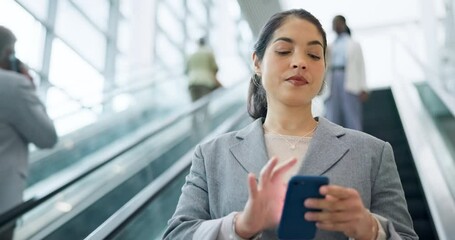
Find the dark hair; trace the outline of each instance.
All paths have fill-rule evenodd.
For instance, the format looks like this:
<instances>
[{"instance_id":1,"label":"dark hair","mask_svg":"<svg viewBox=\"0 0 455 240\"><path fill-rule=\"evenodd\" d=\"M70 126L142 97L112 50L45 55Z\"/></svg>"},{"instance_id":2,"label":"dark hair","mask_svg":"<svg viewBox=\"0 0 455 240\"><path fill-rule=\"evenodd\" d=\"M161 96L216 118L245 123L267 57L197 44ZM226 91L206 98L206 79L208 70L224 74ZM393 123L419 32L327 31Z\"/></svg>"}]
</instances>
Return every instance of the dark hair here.
<instances>
[{"instance_id":1,"label":"dark hair","mask_svg":"<svg viewBox=\"0 0 455 240\"><path fill-rule=\"evenodd\" d=\"M16 38L12 32L12 31L5 27L0 25L0 53L9 45L11 45L15 43L16 42Z\"/></svg>"},{"instance_id":2,"label":"dark hair","mask_svg":"<svg viewBox=\"0 0 455 240\"><path fill-rule=\"evenodd\" d=\"M337 15L336 17L335 15L335 19L342 21L345 26L345 32L349 35L351 36L351 31L346 22L346 18L345 17L341 15Z\"/></svg>"},{"instance_id":3,"label":"dark hair","mask_svg":"<svg viewBox=\"0 0 455 240\"><path fill-rule=\"evenodd\" d=\"M254 46L254 51L259 60L262 61L267 47L274 33L283 23L288 17L293 16L310 22L317 28L323 39L323 51L324 57L326 52L327 44L326 34L319 20L306 10L302 9L295 9L291 10L280 12L273 15L263 27L260 33L257 41ZM251 77L250 82L248 96L248 113L252 118L257 119L262 117L265 118L267 111L267 106L266 93L259 75L255 74Z\"/></svg>"},{"instance_id":4,"label":"dark hair","mask_svg":"<svg viewBox=\"0 0 455 240\"><path fill-rule=\"evenodd\" d=\"M206 45L206 41L205 37L200 37L202 38L199 38L198 42L199 46L205 46Z\"/></svg>"}]
</instances>

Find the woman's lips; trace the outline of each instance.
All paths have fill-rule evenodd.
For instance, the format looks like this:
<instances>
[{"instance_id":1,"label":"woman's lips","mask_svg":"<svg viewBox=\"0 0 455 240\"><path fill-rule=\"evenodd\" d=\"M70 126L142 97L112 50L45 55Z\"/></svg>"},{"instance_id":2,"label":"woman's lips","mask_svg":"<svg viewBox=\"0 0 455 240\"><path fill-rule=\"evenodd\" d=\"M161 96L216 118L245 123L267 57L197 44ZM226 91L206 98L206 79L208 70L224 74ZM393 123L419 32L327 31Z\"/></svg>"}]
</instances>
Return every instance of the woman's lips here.
<instances>
[{"instance_id":1,"label":"woman's lips","mask_svg":"<svg viewBox=\"0 0 455 240\"><path fill-rule=\"evenodd\" d=\"M293 76L285 80L291 83L296 86L299 86L308 84L308 82L304 77L300 76Z\"/></svg>"}]
</instances>

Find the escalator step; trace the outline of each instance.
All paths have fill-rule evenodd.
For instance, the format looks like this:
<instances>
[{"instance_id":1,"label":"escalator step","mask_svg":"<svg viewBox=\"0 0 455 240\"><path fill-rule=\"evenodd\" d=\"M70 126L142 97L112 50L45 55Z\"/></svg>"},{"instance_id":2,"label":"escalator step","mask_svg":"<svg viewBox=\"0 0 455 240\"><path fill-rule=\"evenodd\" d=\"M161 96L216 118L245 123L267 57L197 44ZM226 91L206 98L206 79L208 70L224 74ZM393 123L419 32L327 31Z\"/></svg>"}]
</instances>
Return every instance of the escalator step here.
<instances>
[{"instance_id":1,"label":"escalator step","mask_svg":"<svg viewBox=\"0 0 455 240\"><path fill-rule=\"evenodd\" d=\"M421 198L423 198L423 194L422 193L419 185L418 182L414 182L408 181L402 183L405 194L406 199Z\"/></svg>"},{"instance_id":2,"label":"escalator step","mask_svg":"<svg viewBox=\"0 0 455 240\"><path fill-rule=\"evenodd\" d=\"M423 219L428 220L428 215L426 207L425 208L426 204L425 201L423 199L415 198L409 198L407 199L408 209L413 220L414 219Z\"/></svg>"},{"instance_id":3,"label":"escalator step","mask_svg":"<svg viewBox=\"0 0 455 240\"><path fill-rule=\"evenodd\" d=\"M419 239L426 240L438 240L438 238L436 234L434 232L432 228L432 224L429 220L425 219L415 219L417 220L413 220L414 228L416 232L419 237Z\"/></svg>"},{"instance_id":4,"label":"escalator step","mask_svg":"<svg viewBox=\"0 0 455 240\"><path fill-rule=\"evenodd\" d=\"M399 169L399 175L401 180L403 184L410 182L418 182L418 177L416 172L412 169Z\"/></svg>"}]
</instances>

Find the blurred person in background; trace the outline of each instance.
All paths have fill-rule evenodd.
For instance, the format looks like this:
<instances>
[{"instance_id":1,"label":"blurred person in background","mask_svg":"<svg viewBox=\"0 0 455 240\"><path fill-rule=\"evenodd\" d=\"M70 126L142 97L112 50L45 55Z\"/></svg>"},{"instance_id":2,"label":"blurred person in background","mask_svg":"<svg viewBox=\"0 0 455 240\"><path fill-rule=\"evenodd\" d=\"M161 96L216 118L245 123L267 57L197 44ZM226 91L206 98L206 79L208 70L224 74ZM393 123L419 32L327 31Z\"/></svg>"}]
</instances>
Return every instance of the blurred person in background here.
<instances>
[{"instance_id":1,"label":"blurred person in background","mask_svg":"<svg viewBox=\"0 0 455 240\"><path fill-rule=\"evenodd\" d=\"M345 127L357 130L362 130L362 103L367 100L368 96L366 82L365 65L362 50L360 44L352 39L351 35L351 31L347 25L345 17L339 15L334 17L333 22L333 29L337 35L335 40L328 49L327 54L327 64L326 81L328 85L328 96L325 100L325 111L327 119L335 123Z\"/></svg>"},{"instance_id":2,"label":"blurred person in background","mask_svg":"<svg viewBox=\"0 0 455 240\"><path fill-rule=\"evenodd\" d=\"M197 51L190 55L187 62L185 72L189 79L189 89L191 97L193 102L208 94L217 88L222 86L217 79L218 65L217 65L213 51L208 47L205 38L200 38L198 41L198 47Z\"/></svg>"},{"instance_id":3,"label":"blurred person in background","mask_svg":"<svg viewBox=\"0 0 455 240\"><path fill-rule=\"evenodd\" d=\"M8 56L14 53L14 43L16 39L10 30L0 26L0 52L2 68L0 69L0 215L21 204L23 200L23 192L26 187L26 179L28 172L28 146L31 142L39 148L51 148L57 143L57 134L53 123L47 114L44 106L36 94L34 86L27 76L10 69L6 70L2 67L7 66ZM0 240L6 240L12 239L14 230L14 225L0 233Z\"/></svg>"},{"instance_id":4,"label":"blurred person in background","mask_svg":"<svg viewBox=\"0 0 455 240\"><path fill-rule=\"evenodd\" d=\"M221 85L217 78L218 66L213 52L207 45L206 38L200 38L198 41L198 48L194 53L190 55L187 61L185 72L187 74L189 83L189 90L192 102L194 102L207 95L221 86ZM210 125L210 117L208 111L208 103L199 108L198 110L193 113L192 120L194 135L197 139L202 137L209 131Z\"/></svg>"}]
</instances>

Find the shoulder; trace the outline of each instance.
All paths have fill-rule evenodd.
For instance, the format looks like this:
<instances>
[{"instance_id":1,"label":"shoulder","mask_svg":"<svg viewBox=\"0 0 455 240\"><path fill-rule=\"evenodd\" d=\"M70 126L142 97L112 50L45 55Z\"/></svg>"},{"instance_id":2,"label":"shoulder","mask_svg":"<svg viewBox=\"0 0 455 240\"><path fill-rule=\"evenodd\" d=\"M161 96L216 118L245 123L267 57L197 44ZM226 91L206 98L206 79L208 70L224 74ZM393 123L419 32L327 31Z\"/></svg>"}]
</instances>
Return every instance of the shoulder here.
<instances>
[{"instance_id":1,"label":"shoulder","mask_svg":"<svg viewBox=\"0 0 455 240\"><path fill-rule=\"evenodd\" d=\"M227 133L222 134L211 139L203 142L199 145L200 150L204 153L213 152L217 152L215 151L230 149L232 146L237 144L240 140L237 136L240 130L236 131L232 131Z\"/></svg>"},{"instance_id":2,"label":"shoulder","mask_svg":"<svg viewBox=\"0 0 455 240\"><path fill-rule=\"evenodd\" d=\"M342 127L342 126L335 124L324 118L320 118L320 122L323 123L328 134L336 135L340 141L349 146L353 148L363 149L367 150L378 149L382 149L386 144L386 142L382 140L367 133L360 131Z\"/></svg>"},{"instance_id":3,"label":"shoulder","mask_svg":"<svg viewBox=\"0 0 455 240\"><path fill-rule=\"evenodd\" d=\"M386 142L378 138L367 133L356 130L345 128L344 127L346 134L340 139L353 143L362 145L362 143L372 145L383 146Z\"/></svg>"},{"instance_id":4,"label":"shoulder","mask_svg":"<svg viewBox=\"0 0 455 240\"><path fill-rule=\"evenodd\" d=\"M351 49L356 50L361 50L361 46L360 42L359 42L356 40L352 38L348 38L350 39L348 41L351 48Z\"/></svg>"},{"instance_id":5,"label":"shoulder","mask_svg":"<svg viewBox=\"0 0 455 240\"><path fill-rule=\"evenodd\" d=\"M15 92L20 90L24 88L28 88L33 89L33 86L30 80L19 74L11 71L0 70L0 83L1 87L0 90L2 90L3 95L16 95Z\"/></svg>"},{"instance_id":6,"label":"shoulder","mask_svg":"<svg viewBox=\"0 0 455 240\"><path fill-rule=\"evenodd\" d=\"M231 148L237 145L243 141L247 138L254 141L258 140L259 136L262 136L262 119L257 119L259 120L255 120L244 127L238 130L228 132L217 136L209 140L202 142L199 146L200 150L204 153L205 152L210 152L220 154L222 154L230 151Z\"/></svg>"}]
</instances>

